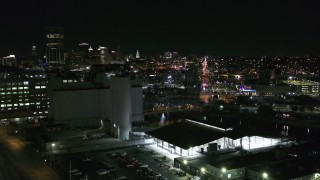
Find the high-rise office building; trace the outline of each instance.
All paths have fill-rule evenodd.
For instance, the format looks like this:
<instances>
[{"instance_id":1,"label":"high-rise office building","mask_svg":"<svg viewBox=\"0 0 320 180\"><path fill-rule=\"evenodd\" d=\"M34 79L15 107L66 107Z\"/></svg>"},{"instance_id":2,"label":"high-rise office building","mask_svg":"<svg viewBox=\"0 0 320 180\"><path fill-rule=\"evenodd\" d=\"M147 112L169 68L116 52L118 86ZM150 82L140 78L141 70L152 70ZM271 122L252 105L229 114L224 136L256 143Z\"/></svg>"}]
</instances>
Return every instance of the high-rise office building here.
<instances>
[{"instance_id":1,"label":"high-rise office building","mask_svg":"<svg viewBox=\"0 0 320 180\"><path fill-rule=\"evenodd\" d=\"M3 57L2 60L1 65L6 66L13 66L17 67L17 60L15 56L16 55L8 55L10 56Z\"/></svg>"},{"instance_id":2,"label":"high-rise office building","mask_svg":"<svg viewBox=\"0 0 320 180\"><path fill-rule=\"evenodd\" d=\"M140 57L139 51L137 49L136 55L136 59L139 59Z\"/></svg>"},{"instance_id":3,"label":"high-rise office building","mask_svg":"<svg viewBox=\"0 0 320 180\"><path fill-rule=\"evenodd\" d=\"M0 73L0 120L6 119L10 120L11 119L15 120L22 119L36 119L44 117L47 115L48 106L47 89L47 82L48 80L46 76L43 72L33 71L27 72L21 72L17 69L15 70L8 67L3 68L5 73Z\"/></svg>"},{"instance_id":4,"label":"high-rise office building","mask_svg":"<svg viewBox=\"0 0 320 180\"><path fill-rule=\"evenodd\" d=\"M48 63L59 64L63 64L64 62L64 28L62 27L49 27L48 29L47 27L46 40L46 55L47 61Z\"/></svg>"},{"instance_id":5,"label":"high-rise office building","mask_svg":"<svg viewBox=\"0 0 320 180\"><path fill-rule=\"evenodd\" d=\"M30 58L31 62L29 63L34 64L38 64L39 62L39 56L38 55L36 46L32 46L31 55L31 60Z\"/></svg>"}]
</instances>

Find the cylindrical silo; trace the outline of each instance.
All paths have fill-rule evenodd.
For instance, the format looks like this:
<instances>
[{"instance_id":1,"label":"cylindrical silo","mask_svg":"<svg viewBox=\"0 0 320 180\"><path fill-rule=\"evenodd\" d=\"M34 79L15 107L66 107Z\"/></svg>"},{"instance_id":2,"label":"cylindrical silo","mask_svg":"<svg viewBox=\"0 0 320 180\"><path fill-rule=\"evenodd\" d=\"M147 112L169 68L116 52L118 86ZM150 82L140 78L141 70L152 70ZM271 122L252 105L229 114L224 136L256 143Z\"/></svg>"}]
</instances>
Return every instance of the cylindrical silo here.
<instances>
[{"instance_id":1,"label":"cylindrical silo","mask_svg":"<svg viewBox=\"0 0 320 180\"><path fill-rule=\"evenodd\" d=\"M111 108L112 110L111 121L113 124L113 128L115 128L117 133L118 138L122 140L128 140L129 138L129 133L131 130L131 82L130 77L126 76L115 76L110 78L110 87L112 98L111 96L112 104Z\"/></svg>"}]
</instances>

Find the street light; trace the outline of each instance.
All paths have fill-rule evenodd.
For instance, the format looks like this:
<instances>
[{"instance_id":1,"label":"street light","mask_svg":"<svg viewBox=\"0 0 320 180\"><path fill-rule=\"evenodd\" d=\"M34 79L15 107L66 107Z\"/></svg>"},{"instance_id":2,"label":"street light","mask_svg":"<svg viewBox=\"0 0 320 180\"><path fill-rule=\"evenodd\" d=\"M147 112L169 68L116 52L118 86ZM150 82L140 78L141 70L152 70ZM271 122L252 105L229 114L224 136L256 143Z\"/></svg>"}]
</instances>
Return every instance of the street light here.
<instances>
[{"instance_id":1,"label":"street light","mask_svg":"<svg viewBox=\"0 0 320 180\"><path fill-rule=\"evenodd\" d=\"M183 160L183 164L186 164L184 165L188 164L188 161L187 160Z\"/></svg>"},{"instance_id":2,"label":"street light","mask_svg":"<svg viewBox=\"0 0 320 180\"><path fill-rule=\"evenodd\" d=\"M221 170L223 174L224 173L227 171L226 168L223 167Z\"/></svg>"},{"instance_id":3,"label":"street light","mask_svg":"<svg viewBox=\"0 0 320 180\"><path fill-rule=\"evenodd\" d=\"M204 174L206 170L206 169L202 167L201 170L202 173Z\"/></svg>"},{"instance_id":4,"label":"street light","mask_svg":"<svg viewBox=\"0 0 320 180\"><path fill-rule=\"evenodd\" d=\"M265 171L262 175L263 178L266 179L268 178L268 175Z\"/></svg>"},{"instance_id":5,"label":"street light","mask_svg":"<svg viewBox=\"0 0 320 180\"><path fill-rule=\"evenodd\" d=\"M51 144L50 157L50 169L52 166L52 160L53 148L55 147L55 143L53 143Z\"/></svg>"}]
</instances>

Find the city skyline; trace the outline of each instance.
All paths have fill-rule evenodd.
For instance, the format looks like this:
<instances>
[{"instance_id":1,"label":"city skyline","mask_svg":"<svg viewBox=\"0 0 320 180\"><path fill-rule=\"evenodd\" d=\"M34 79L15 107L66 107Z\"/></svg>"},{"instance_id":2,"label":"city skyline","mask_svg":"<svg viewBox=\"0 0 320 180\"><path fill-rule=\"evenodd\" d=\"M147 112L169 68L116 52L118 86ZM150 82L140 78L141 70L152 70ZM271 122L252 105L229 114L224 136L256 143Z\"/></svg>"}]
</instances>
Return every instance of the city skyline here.
<instances>
[{"instance_id":1,"label":"city skyline","mask_svg":"<svg viewBox=\"0 0 320 180\"><path fill-rule=\"evenodd\" d=\"M91 44L96 48L100 45L110 47L115 50L119 44L124 53L135 53L138 48L142 54L158 54L168 50L181 52L183 54L194 54L221 56L260 56L277 55L281 56L300 55L319 55L320 49L318 44L320 40L318 20L320 16L320 3L316 1L300 1L296 2L284 1L265 1L253 2L247 1L239 2L233 1L208 3L208 1L195 1L187 3L164 1L158 1L150 3L143 1L134 2L116 1L101 2L97 1L70 1L66 2L60 1L23 1L5 2L6 7L1 12L1 24L5 25L2 29L0 51L1 55L15 54L19 57L24 57L30 54L31 47L35 45L43 55L45 51L45 27L60 26L65 27L65 43L67 51L75 49L76 45L83 42Z\"/></svg>"}]
</instances>

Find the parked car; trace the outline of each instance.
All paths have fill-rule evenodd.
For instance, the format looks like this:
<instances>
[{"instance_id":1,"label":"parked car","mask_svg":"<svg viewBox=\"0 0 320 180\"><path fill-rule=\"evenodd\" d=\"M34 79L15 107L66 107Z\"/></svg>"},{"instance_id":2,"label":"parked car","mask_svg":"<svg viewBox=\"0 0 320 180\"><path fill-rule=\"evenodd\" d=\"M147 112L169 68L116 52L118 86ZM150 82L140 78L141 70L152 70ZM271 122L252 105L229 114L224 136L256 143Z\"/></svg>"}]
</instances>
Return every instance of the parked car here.
<instances>
[{"instance_id":1,"label":"parked car","mask_svg":"<svg viewBox=\"0 0 320 180\"><path fill-rule=\"evenodd\" d=\"M90 161L94 158L89 156L88 156L81 159L83 160L81 161L86 162Z\"/></svg>"},{"instance_id":2,"label":"parked car","mask_svg":"<svg viewBox=\"0 0 320 180\"><path fill-rule=\"evenodd\" d=\"M71 169L70 172L73 173L78 172L78 169Z\"/></svg>"},{"instance_id":3,"label":"parked car","mask_svg":"<svg viewBox=\"0 0 320 180\"><path fill-rule=\"evenodd\" d=\"M104 169L100 169L96 171L97 174L102 175L109 173L108 172L108 171Z\"/></svg>"},{"instance_id":4,"label":"parked car","mask_svg":"<svg viewBox=\"0 0 320 180\"><path fill-rule=\"evenodd\" d=\"M185 172L181 170L178 171L174 174L177 175L180 177L186 176L186 172Z\"/></svg>"}]
</instances>

